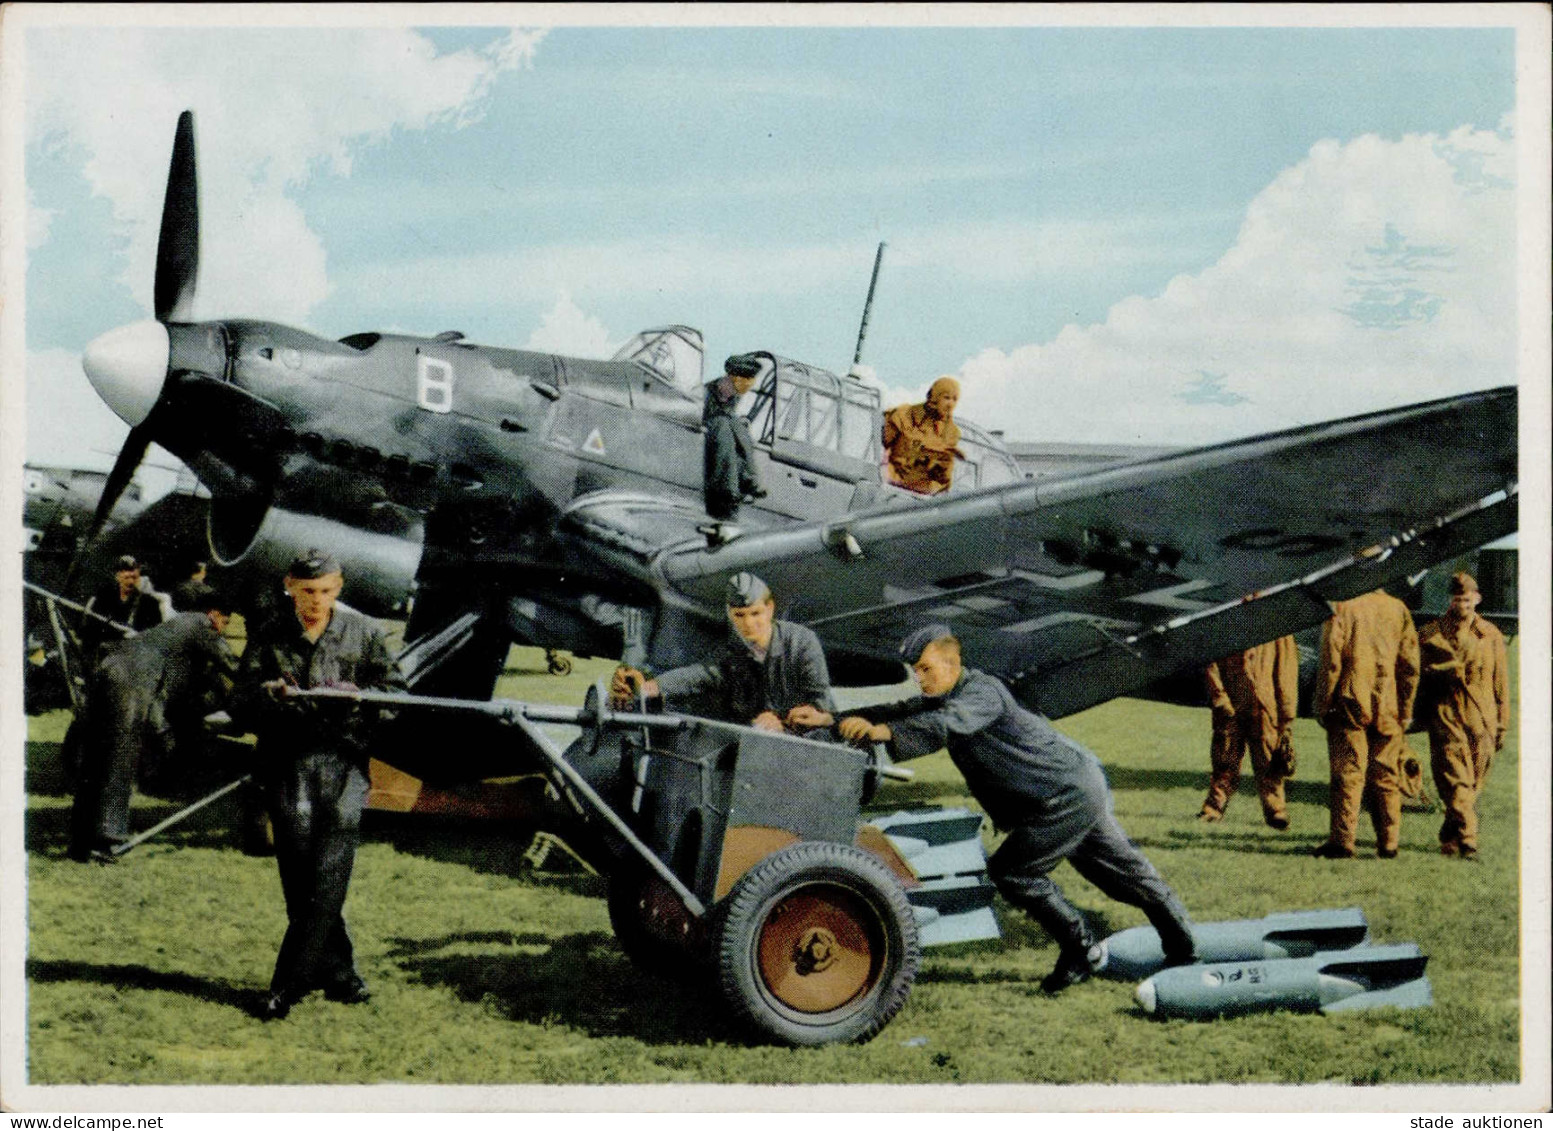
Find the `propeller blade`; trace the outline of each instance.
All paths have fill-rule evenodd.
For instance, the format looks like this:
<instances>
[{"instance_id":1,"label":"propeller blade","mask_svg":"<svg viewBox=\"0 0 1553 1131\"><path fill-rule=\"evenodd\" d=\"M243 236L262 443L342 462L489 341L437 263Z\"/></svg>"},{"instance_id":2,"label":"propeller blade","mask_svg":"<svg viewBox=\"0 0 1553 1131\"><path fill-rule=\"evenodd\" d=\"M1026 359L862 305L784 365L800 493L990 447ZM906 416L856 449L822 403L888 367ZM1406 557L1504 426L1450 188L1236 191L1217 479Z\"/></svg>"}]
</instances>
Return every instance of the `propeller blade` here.
<instances>
[{"instance_id":1,"label":"propeller blade","mask_svg":"<svg viewBox=\"0 0 1553 1131\"><path fill-rule=\"evenodd\" d=\"M141 463L152 440L151 428L147 426L153 422L149 419L131 430L106 480L86 537L86 543L90 544L96 537Z\"/></svg>"},{"instance_id":2,"label":"propeller blade","mask_svg":"<svg viewBox=\"0 0 1553 1131\"><path fill-rule=\"evenodd\" d=\"M137 470L153 438L152 431L155 420L154 414L131 430L106 479L93 517L68 567L63 588L67 591L72 589L81 564L120 497Z\"/></svg>"},{"instance_id":3,"label":"propeller blade","mask_svg":"<svg viewBox=\"0 0 1553 1131\"><path fill-rule=\"evenodd\" d=\"M197 280L199 260L199 219L193 112L185 109L178 120L167 185L158 247L154 288L155 317L159 321L189 321Z\"/></svg>"}]
</instances>

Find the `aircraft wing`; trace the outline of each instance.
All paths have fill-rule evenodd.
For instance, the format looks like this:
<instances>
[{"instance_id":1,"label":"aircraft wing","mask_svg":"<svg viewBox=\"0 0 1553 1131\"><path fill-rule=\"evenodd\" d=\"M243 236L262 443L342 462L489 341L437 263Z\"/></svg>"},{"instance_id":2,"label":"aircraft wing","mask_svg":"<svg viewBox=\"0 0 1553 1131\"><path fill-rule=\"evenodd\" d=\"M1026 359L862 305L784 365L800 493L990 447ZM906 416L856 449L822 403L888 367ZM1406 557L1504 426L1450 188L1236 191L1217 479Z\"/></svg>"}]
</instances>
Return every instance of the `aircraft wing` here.
<instances>
[{"instance_id":1,"label":"aircraft wing","mask_svg":"<svg viewBox=\"0 0 1553 1131\"><path fill-rule=\"evenodd\" d=\"M720 607L725 579L739 570L754 570L773 587L786 617L812 626L830 649L888 659L907 630L932 621L948 623L962 640L970 664L1006 677L1022 700L1057 718L1138 688L1155 679L1327 619L1330 601L1346 599L1410 575L1517 529L1517 392L1503 388L1255 437L1055 480L1027 481L913 507L861 511L830 521L752 533L713 551L698 543L667 545L652 562L670 601L712 612Z\"/></svg>"}]
</instances>

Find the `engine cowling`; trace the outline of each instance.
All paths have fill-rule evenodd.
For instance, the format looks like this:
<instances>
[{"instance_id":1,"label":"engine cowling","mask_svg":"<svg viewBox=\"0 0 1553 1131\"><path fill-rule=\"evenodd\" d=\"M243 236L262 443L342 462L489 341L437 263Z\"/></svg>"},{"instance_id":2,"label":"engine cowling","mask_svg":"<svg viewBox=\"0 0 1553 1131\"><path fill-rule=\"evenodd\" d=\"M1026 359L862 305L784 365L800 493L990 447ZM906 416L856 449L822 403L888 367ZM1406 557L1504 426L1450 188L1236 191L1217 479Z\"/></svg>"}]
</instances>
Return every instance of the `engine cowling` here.
<instances>
[{"instance_id":1,"label":"engine cowling","mask_svg":"<svg viewBox=\"0 0 1553 1131\"><path fill-rule=\"evenodd\" d=\"M207 522L207 538L214 563L234 571L262 588L270 578L277 586L292 561L307 549L323 549L334 555L341 563L345 583L342 598L359 610L376 616L404 617L424 547L424 528L418 520L396 535L369 531L330 518L268 505L251 497L225 498L212 499Z\"/></svg>"}]
</instances>

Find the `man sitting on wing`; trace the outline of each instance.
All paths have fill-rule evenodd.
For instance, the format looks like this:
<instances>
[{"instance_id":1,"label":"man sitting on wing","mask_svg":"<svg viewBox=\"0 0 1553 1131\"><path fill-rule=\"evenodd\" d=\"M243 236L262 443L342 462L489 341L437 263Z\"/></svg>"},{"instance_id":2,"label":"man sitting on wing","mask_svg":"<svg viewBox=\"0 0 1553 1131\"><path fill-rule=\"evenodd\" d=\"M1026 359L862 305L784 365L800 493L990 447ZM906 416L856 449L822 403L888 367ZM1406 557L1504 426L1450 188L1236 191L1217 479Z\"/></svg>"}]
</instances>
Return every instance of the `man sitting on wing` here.
<instances>
[{"instance_id":1,"label":"man sitting on wing","mask_svg":"<svg viewBox=\"0 0 1553 1131\"><path fill-rule=\"evenodd\" d=\"M729 639L721 651L703 662L675 668L649 680L640 670L623 666L616 671L610 689L612 704L619 709L630 705L638 695L662 699L671 708L684 698L706 699L713 717L770 731L802 733L831 726L833 719L828 669L819 639L809 628L774 618L774 600L765 582L749 572L739 572L729 580L726 592Z\"/></svg>"},{"instance_id":2,"label":"man sitting on wing","mask_svg":"<svg viewBox=\"0 0 1553 1131\"><path fill-rule=\"evenodd\" d=\"M899 761L946 748L970 790L997 827L1009 834L988 862L989 873L1000 894L1034 918L1060 946L1056 967L1040 984L1045 993L1056 993L1088 979L1103 955L1086 922L1048 874L1064 859L1106 895L1142 909L1159 934L1167 966L1186 965L1195 961L1195 942L1184 907L1143 854L1127 837L1114 816L1113 801L1101 764L1094 754L1057 731L1046 718L1022 707L998 678L962 666L959 642L945 624L930 624L904 639L899 654L911 667L923 694L910 700L867 708L840 721L839 732L848 742L885 742Z\"/></svg>"}]
</instances>

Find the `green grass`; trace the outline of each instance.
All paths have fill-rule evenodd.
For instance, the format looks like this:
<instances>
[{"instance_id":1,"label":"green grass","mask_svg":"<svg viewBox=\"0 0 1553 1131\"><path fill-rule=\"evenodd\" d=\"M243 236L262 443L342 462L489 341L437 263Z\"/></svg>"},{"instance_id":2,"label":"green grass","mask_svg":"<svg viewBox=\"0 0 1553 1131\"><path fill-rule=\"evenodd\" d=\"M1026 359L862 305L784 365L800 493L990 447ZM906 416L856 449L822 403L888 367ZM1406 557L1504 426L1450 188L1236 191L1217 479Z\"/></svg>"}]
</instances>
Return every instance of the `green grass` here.
<instances>
[{"instance_id":1,"label":"green grass","mask_svg":"<svg viewBox=\"0 0 1553 1131\"><path fill-rule=\"evenodd\" d=\"M1376 861L1366 822L1356 861L1318 862L1305 854L1327 831L1324 738L1312 722L1298 723L1299 778L1290 787L1291 831L1264 828L1249 777L1219 825L1193 820L1207 782L1207 712L1122 699L1062 722L1063 729L1101 754L1115 790L1118 817L1200 920L1252 917L1295 908L1362 906L1376 942L1417 942L1429 956L1434 1007L1329 1016L1277 1014L1208 1022L1154 1021L1136 1009L1130 984L1095 982L1048 1000L1036 986L1056 955L1044 932L1001 903L1002 940L927 951L911 1000L872 1044L799 1051L754 1045L727 1024L709 986L692 990L638 976L613 942L597 876L533 871L522 859L528 834L502 827L370 814L347 908L360 966L376 994L369 1005L348 1007L310 997L284 1023L264 1024L247 1013L267 983L285 920L275 862L236 851L235 808L222 801L109 869L64 859L67 800L56 765L65 712L30 719L28 759L28 1077L33 1084L860 1082L909 1083L1475 1083L1519 1080L1518 733L1499 758L1482 806L1481 861L1444 860L1434 851L1438 814L1405 814L1400 858ZM518 648L498 694L574 704L609 664L579 663L573 677L545 677L538 651ZM884 787L875 805L968 802L962 784L943 753L916 762L917 781ZM1114 930L1143 923L1140 912L1106 899L1064 864L1056 875L1074 901ZM171 813L175 803L136 796L137 828Z\"/></svg>"}]
</instances>

